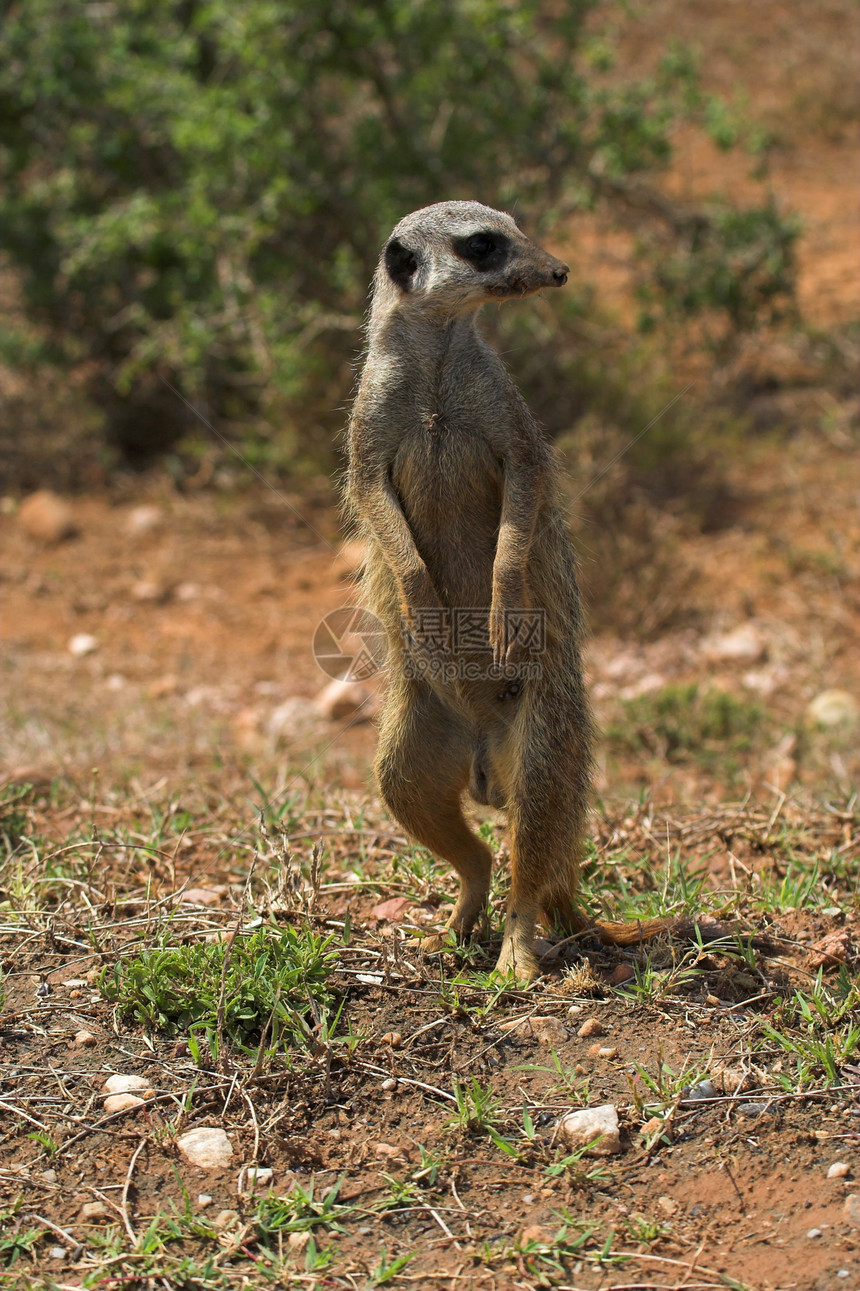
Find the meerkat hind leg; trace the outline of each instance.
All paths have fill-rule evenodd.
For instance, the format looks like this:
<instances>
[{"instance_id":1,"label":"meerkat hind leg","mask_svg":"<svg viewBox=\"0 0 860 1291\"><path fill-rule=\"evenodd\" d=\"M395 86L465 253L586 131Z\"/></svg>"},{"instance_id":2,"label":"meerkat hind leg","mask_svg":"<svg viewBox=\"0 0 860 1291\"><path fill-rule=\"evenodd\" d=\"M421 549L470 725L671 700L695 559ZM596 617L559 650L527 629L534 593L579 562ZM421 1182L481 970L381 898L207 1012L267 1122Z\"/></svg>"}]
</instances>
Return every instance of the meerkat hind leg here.
<instances>
[{"instance_id":1,"label":"meerkat hind leg","mask_svg":"<svg viewBox=\"0 0 860 1291\"><path fill-rule=\"evenodd\" d=\"M460 879L459 895L445 929L462 940L467 937L479 916L486 910L493 856L489 847L471 831L463 815L461 800L469 775L473 751L471 735L459 718L442 704L428 686L418 682L406 687L397 687L388 699L381 727L376 767L379 789L390 811L415 840L452 865ZM449 941L445 934L421 938L421 948L429 952L442 949Z\"/></svg>"},{"instance_id":2,"label":"meerkat hind leg","mask_svg":"<svg viewBox=\"0 0 860 1291\"><path fill-rule=\"evenodd\" d=\"M581 846L584 831L590 763L587 742L579 738L577 710L568 713L568 729L559 722L559 714L567 713L563 697L545 696L523 712L523 729L512 733L510 746L514 771L508 803L511 859L511 885L498 970L528 983L538 972L534 941L537 919L542 915L554 922L555 916L574 933L586 925L575 903Z\"/></svg>"}]
</instances>

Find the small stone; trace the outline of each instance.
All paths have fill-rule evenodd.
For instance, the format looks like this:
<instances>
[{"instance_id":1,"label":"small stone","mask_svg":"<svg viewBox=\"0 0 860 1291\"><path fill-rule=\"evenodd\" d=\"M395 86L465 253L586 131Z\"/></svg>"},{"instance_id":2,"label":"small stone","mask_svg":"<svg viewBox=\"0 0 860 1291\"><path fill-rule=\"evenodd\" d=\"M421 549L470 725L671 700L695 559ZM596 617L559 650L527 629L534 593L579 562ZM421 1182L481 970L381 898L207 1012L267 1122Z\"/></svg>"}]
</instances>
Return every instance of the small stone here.
<instances>
[{"instance_id":1,"label":"small stone","mask_svg":"<svg viewBox=\"0 0 860 1291\"><path fill-rule=\"evenodd\" d=\"M389 1077L382 1082L381 1087L384 1092L391 1092L397 1088L397 1083L396 1079Z\"/></svg>"},{"instance_id":2,"label":"small stone","mask_svg":"<svg viewBox=\"0 0 860 1291\"><path fill-rule=\"evenodd\" d=\"M389 1158L395 1157L399 1155L400 1149L395 1145L385 1142L377 1142L374 1146L374 1151L376 1155Z\"/></svg>"},{"instance_id":3,"label":"small stone","mask_svg":"<svg viewBox=\"0 0 860 1291\"><path fill-rule=\"evenodd\" d=\"M678 1210L678 1203L673 1199L665 1195L659 1197L656 1204L659 1210L668 1217L675 1215Z\"/></svg>"},{"instance_id":4,"label":"small stone","mask_svg":"<svg viewBox=\"0 0 860 1291\"><path fill-rule=\"evenodd\" d=\"M665 1133L667 1128L663 1119L658 1116L653 1116L640 1127L640 1135L650 1140L653 1136L657 1135L661 1136Z\"/></svg>"},{"instance_id":5,"label":"small stone","mask_svg":"<svg viewBox=\"0 0 860 1291\"><path fill-rule=\"evenodd\" d=\"M306 734L313 728L319 726L321 718L320 712L312 700L299 696L293 696L276 707L270 715L267 723L269 736L274 740L282 740L289 742Z\"/></svg>"},{"instance_id":6,"label":"small stone","mask_svg":"<svg viewBox=\"0 0 860 1291\"><path fill-rule=\"evenodd\" d=\"M619 1153L621 1148L617 1112L613 1105L607 1104L597 1107L569 1113L559 1123L559 1131L570 1147L574 1149L588 1148L588 1155L604 1156ZM594 1147L587 1147L593 1143ZM599 1142L593 1142L599 1138Z\"/></svg>"},{"instance_id":7,"label":"small stone","mask_svg":"<svg viewBox=\"0 0 860 1291\"><path fill-rule=\"evenodd\" d=\"M216 1127L200 1127L187 1132L176 1140L180 1151L190 1163L204 1169L223 1168L229 1165L233 1154L232 1144L224 1130Z\"/></svg>"},{"instance_id":8,"label":"small stone","mask_svg":"<svg viewBox=\"0 0 860 1291\"><path fill-rule=\"evenodd\" d=\"M667 676L659 672L651 672L618 691L619 697L625 701L635 700L643 695L653 693L664 688L668 682Z\"/></svg>"},{"instance_id":9,"label":"small stone","mask_svg":"<svg viewBox=\"0 0 860 1291\"><path fill-rule=\"evenodd\" d=\"M766 642L758 629L751 624L744 624L730 632L708 638L701 645L707 659L712 662L739 662L752 663L757 662L765 655L767 647Z\"/></svg>"},{"instance_id":10,"label":"small stone","mask_svg":"<svg viewBox=\"0 0 860 1291\"><path fill-rule=\"evenodd\" d=\"M68 643L68 651L75 657L83 657L97 650L99 646L99 642L93 635L86 633L80 633L73 636Z\"/></svg>"},{"instance_id":11,"label":"small stone","mask_svg":"<svg viewBox=\"0 0 860 1291\"><path fill-rule=\"evenodd\" d=\"M175 693L178 686L178 677L174 674L167 674L154 680L148 687L148 695L152 699L164 698Z\"/></svg>"},{"instance_id":12,"label":"small stone","mask_svg":"<svg viewBox=\"0 0 860 1291\"><path fill-rule=\"evenodd\" d=\"M202 1193L198 1195L198 1205L202 1210L211 1205L214 1199L211 1195Z\"/></svg>"},{"instance_id":13,"label":"small stone","mask_svg":"<svg viewBox=\"0 0 860 1291\"><path fill-rule=\"evenodd\" d=\"M705 1079L697 1084L682 1091L682 1100L691 1101L707 1100L719 1097L718 1092L714 1085L709 1079Z\"/></svg>"},{"instance_id":14,"label":"small stone","mask_svg":"<svg viewBox=\"0 0 860 1291\"><path fill-rule=\"evenodd\" d=\"M514 1034L521 1038L530 1038L552 1046L565 1042L568 1038L568 1031L558 1018L550 1016L529 1016L510 1019L498 1025L502 1031Z\"/></svg>"},{"instance_id":15,"label":"small stone","mask_svg":"<svg viewBox=\"0 0 860 1291\"><path fill-rule=\"evenodd\" d=\"M334 679L314 698L314 703L319 713L329 721L336 721L348 718L359 721L367 721L373 717L378 707L378 702L375 692L363 684Z\"/></svg>"},{"instance_id":16,"label":"small stone","mask_svg":"<svg viewBox=\"0 0 860 1291\"><path fill-rule=\"evenodd\" d=\"M145 1078L131 1074L115 1074L106 1079L102 1087L105 1094L112 1094L129 1093L148 1089L149 1082Z\"/></svg>"},{"instance_id":17,"label":"small stone","mask_svg":"<svg viewBox=\"0 0 860 1291\"><path fill-rule=\"evenodd\" d=\"M827 1179L838 1178L845 1178L849 1176L851 1172L851 1168L847 1163L841 1162L835 1162L828 1168L827 1175Z\"/></svg>"},{"instance_id":18,"label":"small stone","mask_svg":"<svg viewBox=\"0 0 860 1291\"><path fill-rule=\"evenodd\" d=\"M382 1035L381 1039L381 1043L389 1046L393 1048L398 1047L402 1044L402 1037L401 1032L387 1032Z\"/></svg>"},{"instance_id":19,"label":"small stone","mask_svg":"<svg viewBox=\"0 0 860 1291\"><path fill-rule=\"evenodd\" d=\"M635 970L631 965L624 963L616 965L609 977L608 981L609 985L616 986L635 978Z\"/></svg>"},{"instance_id":20,"label":"small stone","mask_svg":"<svg viewBox=\"0 0 860 1291\"><path fill-rule=\"evenodd\" d=\"M601 1059L608 1060L617 1057L619 1051L618 1050L617 1046L606 1046L597 1048L596 1056Z\"/></svg>"},{"instance_id":21,"label":"small stone","mask_svg":"<svg viewBox=\"0 0 860 1291\"><path fill-rule=\"evenodd\" d=\"M560 1019L551 1016L543 1017L536 1016L530 1019L531 1033L540 1043L552 1047L564 1043L568 1040L569 1032Z\"/></svg>"},{"instance_id":22,"label":"small stone","mask_svg":"<svg viewBox=\"0 0 860 1291\"><path fill-rule=\"evenodd\" d=\"M806 717L809 724L827 729L843 727L847 730L856 729L860 724L860 705L852 693L839 689L828 689L818 694L807 706Z\"/></svg>"},{"instance_id":23,"label":"small stone","mask_svg":"<svg viewBox=\"0 0 860 1291\"><path fill-rule=\"evenodd\" d=\"M299 1253L305 1249L309 1243L311 1234L308 1230L303 1231L297 1231L290 1233L287 1239L287 1244L294 1253Z\"/></svg>"},{"instance_id":24,"label":"small stone","mask_svg":"<svg viewBox=\"0 0 860 1291\"><path fill-rule=\"evenodd\" d=\"M605 1034L605 1029L598 1019L592 1017L586 1020L580 1027L577 1032L578 1038L587 1038Z\"/></svg>"},{"instance_id":25,"label":"small stone","mask_svg":"<svg viewBox=\"0 0 860 1291\"><path fill-rule=\"evenodd\" d=\"M137 1095L130 1093L121 1093L108 1096L104 1101L104 1108L106 1112L113 1113L128 1110L132 1110L144 1106L145 1100Z\"/></svg>"},{"instance_id":26,"label":"small stone","mask_svg":"<svg viewBox=\"0 0 860 1291\"><path fill-rule=\"evenodd\" d=\"M224 1231L235 1226L239 1221L239 1215L237 1211L232 1209L226 1209L219 1211L212 1222L212 1227L219 1232Z\"/></svg>"},{"instance_id":27,"label":"small stone","mask_svg":"<svg viewBox=\"0 0 860 1291\"><path fill-rule=\"evenodd\" d=\"M66 1248L62 1246L54 1246L49 1248L49 1258L56 1261L64 1260L66 1256Z\"/></svg>"},{"instance_id":28,"label":"small stone","mask_svg":"<svg viewBox=\"0 0 860 1291\"><path fill-rule=\"evenodd\" d=\"M237 1190L239 1194L250 1193L268 1185L273 1177L273 1168L261 1166L247 1166L240 1172L238 1181Z\"/></svg>"},{"instance_id":29,"label":"small stone","mask_svg":"<svg viewBox=\"0 0 860 1291\"><path fill-rule=\"evenodd\" d=\"M97 1038L93 1033L83 1030L75 1034L75 1043L78 1047L87 1048L95 1046L97 1042Z\"/></svg>"},{"instance_id":30,"label":"small stone","mask_svg":"<svg viewBox=\"0 0 860 1291\"><path fill-rule=\"evenodd\" d=\"M809 946L811 957L809 966L814 970L820 968L827 970L836 968L854 955L854 944L849 929L845 928L832 931L819 940Z\"/></svg>"},{"instance_id":31,"label":"small stone","mask_svg":"<svg viewBox=\"0 0 860 1291\"><path fill-rule=\"evenodd\" d=\"M98 1201L83 1204L80 1213L80 1218L82 1222L90 1222L110 1218L111 1212L107 1206L102 1202Z\"/></svg>"},{"instance_id":32,"label":"small stone","mask_svg":"<svg viewBox=\"0 0 860 1291\"><path fill-rule=\"evenodd\" d=\"M860 1194L852 1193L847 1196L844 1201L843 1210L844 1215L848 1223L857 1228L860 1228Z\"/></svg>"},{"instance_id":33,"label":"small stone","mask_svg":"<svg viewBox=\"0 0 860 1291\"><path fill-rule=\"evenodd\" d=\"M72 510L66 502L50 490L38 490L23 500L18 510L18 522L29 536L47 545L54 545L74 535L75 527Z\"/></svg>"},{"instance_id":34,"label":"small stone","mask_svg":"<svg viewBox=\"0 0 860 1291\"><path fill-rule=\"evenodd\" d=\"M159 581L151 579L141 579L133 583L130 590L131 597L137 602L159 604L164 603L169 597L170 592L168 587Z\"/></svg>"},{"instance_id":35,"label":"small stone","mask_svg":"<svg viewBox=\"0 0 860 1291\"><path fill-rule=\"evenodd\" d=\"M253 751L257 744L260 732L259 720L261 716L255 707L247 706L239 710L235 715L232 721L233 736L237 744L246 751Z\"/></svg>"},{"instance_id":36,"label":"small stone","mask_svg":"<svg viewBox=\"0 0 860 1291\"><path fill-rule=\"evenodd\" d=\"M822 1236L822 1229L814 1227L809 1230L806 1235L809 1240L813 1240Z\"/></svg>"},{"instance_id":37,"label":"small stone","mask_svg":"<svg viewBox=\"0 0 860 1291\"><path fill-rule=\"evenodd\" d=\"M161 522L163 517L161 511L157 506L144 504L132 508L127 515L124 528L127 534L131 536L142 536L157 527Z\"/></svg>"},{"instance_id":38,"label":"small stone","mask_svg":"<svg viewBox=\"0 0 860 1291\"><path fill-rule=\"evenodd\" d=\"M772 1115L776 1114L776 1108L765 1102L750 1102L741 1104L737 1108L738 1115L748 1118L755 1118L765 1114Z\"/></svg>"},{"instance_id":39,"label":"small stone","mask_svg":"<svg viewBox=\"0 0 860 1291\"><path fill-rule=\"evenodd\" d=\"M179 898L181 902L201 906L214 906L220 903L226 890L226 885L214 885L210 888L197 887L185 889Z\"/></svg>"},{"instance_id":40,"label":"small stone","mask_svg":"<svg viewBox=\"0 0 860 1291\"><path fill-rule=\"evenodd\" d=\"M45 1170L41 1173L41 1177L44 1182L50 1185L56 1184L58 1176L56 1170L50 1168Z\"/></svg>"}]
</instances>

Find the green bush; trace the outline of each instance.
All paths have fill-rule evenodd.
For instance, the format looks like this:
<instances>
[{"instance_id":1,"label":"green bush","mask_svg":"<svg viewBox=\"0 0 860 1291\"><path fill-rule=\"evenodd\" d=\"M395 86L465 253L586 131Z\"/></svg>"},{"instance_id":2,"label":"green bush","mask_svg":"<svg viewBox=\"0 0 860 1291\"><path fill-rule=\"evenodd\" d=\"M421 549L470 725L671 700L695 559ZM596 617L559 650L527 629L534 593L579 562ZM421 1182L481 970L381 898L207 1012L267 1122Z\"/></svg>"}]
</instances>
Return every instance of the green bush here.
<instances>
[{"instance_id":1,"label":"green bush","mask_svg":"<svg viewBox=\"0 0 860 1291\"><path fill-rule=\"evenodd\" d=\"M649 278L647 318L653 322L667 304L683 314L714 308L739 328L766 318L791 293L793 231L771 206L680 219L645 183L672 159L672 135L680 119L696 119L726 147L741 135L698 91L691 58L672 50L654 76L619 84L611 78L612 41L595 27L596 0L572 0L552 8L533 0L321 0L313 5L292 0L127 0L120 5L68 0L28 0L9 9L0 108L7 189L4 234L10 259L22 272L27 315L46 325L67 362L87 366L93 392L122 448L145 458L192 425L190 412L163 382L171 383L215 423L261 420L274 409L301 408L303 438L328 440L346 395L368 280L381 240L401 214L437 199L472 197L512 210L529 224L556 224L573 210L603 206L641 227L645 253L657 247L659 271Z\"/></svg>"}]
</instances>

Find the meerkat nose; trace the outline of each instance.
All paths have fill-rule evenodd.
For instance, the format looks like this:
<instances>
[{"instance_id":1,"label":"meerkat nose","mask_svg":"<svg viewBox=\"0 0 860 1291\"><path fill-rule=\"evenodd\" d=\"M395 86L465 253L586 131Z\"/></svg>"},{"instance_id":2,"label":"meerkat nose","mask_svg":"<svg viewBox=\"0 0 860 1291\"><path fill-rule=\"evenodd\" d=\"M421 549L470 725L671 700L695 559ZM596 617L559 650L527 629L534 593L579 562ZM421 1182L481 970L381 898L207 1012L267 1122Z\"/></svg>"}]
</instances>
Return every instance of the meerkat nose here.
<instances>
[{"instance_id":1,"label":"meerkat nose","mask_svg":"<svg viewBox=\"0 0 860 1291\"><path fill-rule=\"evenodd\" d=\"M558 285L561 286L566 284L568 278L569 268L566 264L561 264L558 268L553 271L553 278Z\"/></svg>"}]
</instances>

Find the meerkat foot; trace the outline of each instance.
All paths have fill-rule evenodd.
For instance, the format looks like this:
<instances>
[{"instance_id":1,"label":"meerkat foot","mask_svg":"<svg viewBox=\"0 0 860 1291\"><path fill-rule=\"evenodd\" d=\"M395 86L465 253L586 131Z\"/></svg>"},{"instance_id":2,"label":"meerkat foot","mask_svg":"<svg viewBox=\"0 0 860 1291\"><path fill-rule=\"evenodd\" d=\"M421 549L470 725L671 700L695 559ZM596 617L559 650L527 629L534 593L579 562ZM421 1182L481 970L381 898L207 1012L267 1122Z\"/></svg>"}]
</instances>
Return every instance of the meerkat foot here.
<instances>
[{"instance_id":1,"label":"meerkat foot","mask_svg":"<svg viewBox=\"0 0 860 1291\"><path fill-rule=\"evenodd\" d=\"M420 950L423 955L434 955L453 948L453 943L449 929L440 933L411 938L405 943L408 948Z\"/></svg>"},{"instance_id":2,"label":"meerkat foot","mask_svg":"<svg viewBox=\"0 0 860 1291\"><path fill-rule=\"evenodd\" d=\"M539 974L538 962L534 953L531 949L513 942L505 942L503 946L496 964L494 971L505 978L513 978L518 985L528 986Z\"/></svg>"},{"instance_id":3,"label":"meerkat foot","mask_svg":"<svg viewBox=\"0 0 860 1291\"><path fill-rule=\"evenodd\" d=\"M480 894L474 893L461 894L446 927L440 932L410 939L406 945L420 949L424 954L433 954L452 949L454 945L462 945L470 938L476 923L486 909L487 893L481 890Z\"/></svg>"}]
</instances>

